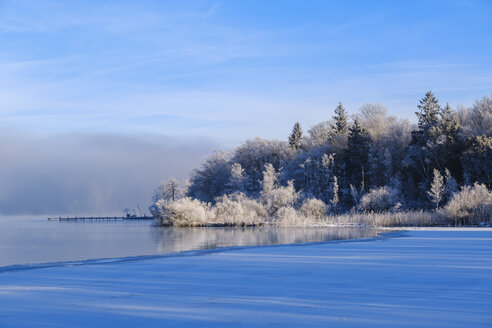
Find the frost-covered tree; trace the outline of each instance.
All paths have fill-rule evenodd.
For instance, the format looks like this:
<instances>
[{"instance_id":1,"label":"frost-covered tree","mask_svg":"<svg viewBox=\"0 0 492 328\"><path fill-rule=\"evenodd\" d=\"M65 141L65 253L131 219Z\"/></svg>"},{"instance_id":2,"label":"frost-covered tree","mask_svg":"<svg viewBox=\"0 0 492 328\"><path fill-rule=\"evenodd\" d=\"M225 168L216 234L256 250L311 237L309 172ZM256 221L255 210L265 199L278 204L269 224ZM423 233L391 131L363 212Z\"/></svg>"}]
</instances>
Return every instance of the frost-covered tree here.
<instances>
[{"instance_id":1,"label":"frost-covered tree","mask_svg":"<svg viewBox=\"0 0 492 328\"><path fill-rule=\"evenodd\" d=\"M277 182L278 174L269 162L265 167L263 174L262 187L260 198L268 213L272 216L280 209L283 207L292 207L300 195L296 192L292 181L288 181L287 186L279 186Z\"/></svg>"},{"instance_id":2,"label":"frost-covered tree","mask_svg":"<svg viewBox=\"0 0 492 328\"><path fill-rule=\"evenodd\" d=\"M205 202L213 202L216 197L220 196L226 192L227 184L229 182L231 170L230 155L225 152L217 151L212 156L205 160L200 169L194 171L191 176L190 183L187 194L190 197L198 199Z\"/></svg>"},{"instance_id":3,"label":"frost-covered tree","mask_svg":"<svg viewBox=\"0 0 492 328\"><path fill-rule=\"evenodd\" d=\"M359 112L356 116L358 121L363 129L369 134L371 138L374 142L379 141L385 137L388 133L388 129L391 125L396 119L395 117L389 116L386 108L379 103L375 104L366 103L360 108Z\"/></svg>"},{"instance_id":4,"label":"frost-covered tree","mask_svg":"<svg viewBox=\"0 0 492 328\"><path fill-rule=\"evenodd\" d=\"M453 111L447 103L442 109L433 93L429 92L419 101L417 114L418 124L414 128L408 122L390 115L381 104L364 104L354 119L354 123L349 126L346 112L340 102L332 119L315 125L303 137L299 123L295 125L289 142L256 138L245 142L231 153L217 152L203 163L201 167L193 172L186 192L180 188L179 195L185 194L191 198L175 208L192 213L192 206L211 206L209 210L222 220L227 216L239 217L244 214L248 223L256 220L262 208L268 217L291 225L313 216L306 214L308 207L320 202L329 205L331 212L342 213L354 208L364 211L394 210L398 208L415 209L427 209L430 201L441 208L455 198L459 187L477 182L492 189L492 101L489 95L476 102L472 107ZM179 201L161 188L152 209L160 218L168 215L165 205ZM201 202L193 204L192 198ZM304 212L299 209L305 205Z\"/></svg>"},{"instance_id":5,"label":"frost-covered tree","mask_svg":"<svg viewBox=\"0 0 492 328\"><path fill-rule=\"evenodd\" d=\"M261 182L262 187L262 191L263 193L267 193L273 190L277 187L278 174L275 169L271 163L268 163L264 165L263 178Z\"/></svg>"},{"instance_id":6,"label":"frost-covered tree","mask_svg":"<svg viewBox=\"0 0 492 328\"><path fill-rule=\"evenodd\" d=\"M289 175L287 180L297 179L295 185L298 190L302 190L306 197L314 197L327 202L331 199L331 186L333 182L335 160L334 159L334 154L329 154L318 152L311 152L312 157L309 157L299 164L299 168L303 174L298 176Z\"/></svg>"},{"instance_id":7,"label":"frost-covered tree","mask_svg":"<svg viewBox=\"0 0 492 328\"><path fill-rule=\"evenodd\" d=\"M318 147L325 147L331 145L333 137L334 132L333 131L334 121L330 120L316 124L308 130L308 136L306 142L306 148L308 149Z\"/></svg>"},{"instance_id":8,"label":"frost-covered tree","mask_svg":"<svg viewBox=\"0 0 492 328\"><path fill-rule=\"evenodd\" d=\"M347 144L348 130L349 126L347 114L345 109L340 101L335 110L335 114L333 117L333 123L331 131L330 141L331 151L337 152L341 152L345 149Z\"/></svg>"},{"instance_id":9,"label":"frost-covered tree","mask_svg":"<svg viewBox=\"0 0 492 328\"><path fill-rule=\"evenodd\" d=\"M407 120L398 119L394 116L388 115L386 108L380 104L372 104L366 103L360 108L360 112L357 117L363 129L368 133L371 138L367 167L365 173L366 188L373 188L383 186L389 184L392 176L399 173L401 169L400 165L405 155L405 151L409 144L410 140L410 126Z\"/></svg>"},{"instance_id":10,"label":"frost-covered tree","mask_svg":"<svg viewBox=\"0 0 492 328\"><path fill-rule=\"evenodd\" d=\"M339 195L339 189L337 176L334 176L334 179L332 188L332 192L333 196L332 195L331 203L333 207L335 214L338 214Z\"/></svg>"},{"instance_id":11,"label":"frost-covered tree","mask_svg":"<svg viewBox=\"0 0 492 328\"><path fill-rule=\"evenodd\" d=\"M230 177L228 182L227 183L226 192L229 193L242 193L246 192L246 187L245 183L246 179L245 174L243 169L239 163L233 163L231 166L230 173Z\"/></svg>"},{"instance_id":12,"label":"frost-covered tree","mask_svg":"<svg viewBox=\"0 0 492 328\"><path fill-rule=\"evenodd\" d=\"M177 179L172 177L166 181L161 182L154 192L152 199L152 203L149 208L152 215L157 216L159 211L157 205L158 201L161 205L163 204L167 204L175 201L183 197L183 191Z\"/></svg>"},{"instance_id":13,"label":"frost-covered tree","mask_svg":"<svg viewBox=\"0 0 492 328\"><path fill-rule=\"evenodd\" d=\"M444 178L445 182L444 189L444 193L443 197L445 202L448 202L458 190L458 184L454 177L452 175L448 168L445 169L445 174Z\"/></svg>"},{"instance_id":14,"label":"frost-covered tree","mask_svg":"<svg viewBox=\"0 0 492 328\"><path fill-rule=\"evenodd\" d=\"M458 112L458 117L460 124L462 128L462 134L466 137L476 137L481 135L492 136L492 96L484 96L483 98L475 102L472 108L461 108Z\"/></svg>"},{"instance_id":15,"label":"frost-covered tree","mask_svg":"<svg viewBox=\"0 0 492 328\"><path fill-rule=\"evenodd\" d=\"M335 109L335 114L333 118L335 123L333 127L334 133L337 135L341 135L343 136L348 134L348 130L349 126L348 121L348 117L346 111L341 102L339 102L339 103Z\"/></svg>"},{"instance_id":16,"label":"frost-covered tree","mask_svg":"<svg viewBox=\"0 0 492 328\"><path fill-rule=\"evenodd\" d=\"M244 171L244 175L247 179L245 183L249 193L258 194L261 190L260 182L263 176L263 172L265 164L270 163L276 170L280 170L283 163L293 158L295 154L290 147L287 142L272 140L268 140L258 138L254 139L248 140L245 143L235 149L231 161L240 164Z\"/></svg>"},{"instance_id":17,"label":"frost-covered tree","mask_svg":"<svg viewBox=\"0 0 492 328\"><path fill-rule=\"evenodd\" d=\"M480 135L484 135L492 137L492 96L485 96L480 100L475 102L473 108L473 112L474 120L476 123L474 127L474 135L476 136Z\"/></svg>"},{"instance_id":18,"label":"frost-covered tree","mask_svg":"<svg viewBox=\"0 0 492 328\"><path fill-rule=\"evenodd\" d=\"M481 135L482 136L473 137L468 140L465 150L461 155L461 162L463 166L463 173L465 182L469 183L477 182L485 184L487 187L492 188L492 137Z\"/></svg>"},{"instance_id":19,"label":"frost-covered tree","mask_svg":"<svg viewBox=\"0 0 492 328\"><path fill-rule=\"evenodd\" d=\"M288 140L289 144L289 146L295 150L298 150L301 146L302 134L302 130L301 126L299 122L296 122L293 128Z\"/></svg>"},{"instance_id":20,"label":"frost-covered tree","mask_svg":"<svg viewBox=\"0 0 492 328\"><path fill-rule=\"evenodd\" d=\"M433 170L436 169L443 170L442 164L439 160L440 147L438 139L440 135L440 124L442 111L437 99L430 90L417 106L419 110L416 114L418 119L418 129L413 131L410 145L407 150L403 164L407 169L407 181L408 185L416 184L419 190L415 195L421 201L426 200L422 197L430 184Z\"/></svg>"},{"instance_id":21,"label":"frost-covered tree","mask_svg":"<svg viewBox=\"0 0 492 328\"><path fill-rule=\"evenodd\" d=\"M439 208L439 205L442 199L444 190L444 184L443 177L439 171L440 170L434 169L433 174L433 178L430 189L428 192L429 197L431 201L435 204L436 208Z\"/></svg>"},{"instance_id":22,"label":"frost-covered tree","mask_svg":"<svg viewBox=\"0 0 492 328\"><path fill-rule=\"evenodd\" d=\"M428 137L437 131L435 131L439 123L439 116L441 112L441 108L438 100L430 90L425 95L425 97L420 100L418 107L419 111L415 112L417 116L418 120L418 126L419 130L417 130L416 135L417 139L420 137L427 141Z\"/></svg>"},{"instance_id":23,"label":"frost-covered tree","mask_svg":"<svg viewBox=\"0 0 492 328\"><path fill-rule=\"evenodd\" d=\"M457 115L451 109L448 102L442 111L441 117L438 128L439 135L447 139L448 142L456 141L460 132L461 128Z\"/></svg>"}]
</instances>

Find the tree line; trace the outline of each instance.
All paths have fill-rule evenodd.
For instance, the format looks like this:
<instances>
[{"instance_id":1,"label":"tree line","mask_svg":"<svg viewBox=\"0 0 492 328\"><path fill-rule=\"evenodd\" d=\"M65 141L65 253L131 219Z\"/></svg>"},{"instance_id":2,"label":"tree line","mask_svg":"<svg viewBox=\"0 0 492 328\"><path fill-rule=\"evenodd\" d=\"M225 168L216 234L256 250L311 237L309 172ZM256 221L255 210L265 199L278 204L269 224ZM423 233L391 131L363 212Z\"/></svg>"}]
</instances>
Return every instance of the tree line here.
<instances>
[{"instance_id":1,"label":"tree line","mask_svg":"<svg viewBox=\"0 0 492 328\"><path fill-rule=\"evenodd\" d=\"M204 161L200 168L194 170L184 191L174 180L172 191L164 184L153 200L166 199L164 192L176 199L178 195L185 196L213 205L224 195L240 194L252 199L259 199L265 191L265 179L274 180L279 187L290 188L298 195L297 200L315 199L325 203L327 213L338 214L350 211L425 210L439 207L448 203L460 188L475 184L484 186L486 190L492 188L492 98L486 95L469 108L461 107L453 111L448 104L442 105L431 90L418 102L416 114L417 124L412 126L408 120L389 115L387 109L380 104L364 104L356 115L349 116L341 102L337 105L331 118L313 126L305 133L299 122L295 122L291 133L285 141L259 139L248 140L231 152L218 151Z\"/></svg>"}]
</instances>

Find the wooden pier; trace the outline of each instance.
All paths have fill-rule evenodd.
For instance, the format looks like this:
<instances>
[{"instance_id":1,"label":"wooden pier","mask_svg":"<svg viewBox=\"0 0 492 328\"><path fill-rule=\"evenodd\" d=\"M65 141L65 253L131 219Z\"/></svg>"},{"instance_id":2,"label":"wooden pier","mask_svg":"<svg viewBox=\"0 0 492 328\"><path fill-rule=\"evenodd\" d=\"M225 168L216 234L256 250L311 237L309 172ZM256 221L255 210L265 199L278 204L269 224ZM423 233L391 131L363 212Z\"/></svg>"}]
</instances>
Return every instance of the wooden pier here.
<instances>
[{"instance_id":1,"label":"wooden pier","mask_svg":"<svg viewBox=\"0 0 492 328\"><path fill-rule=\"evenodd\" d=\"M122 217L114 216L106 216L96 217L90 216L92 217L49 217L48 220L51 221L76 221L83 220L81 221L90 220L94 221L97 220L111 220L115 221L122 220L131 220L135 221L146 220L151 220L155 219L151 216L120 216Z\"/></svg>"}]
</instances>

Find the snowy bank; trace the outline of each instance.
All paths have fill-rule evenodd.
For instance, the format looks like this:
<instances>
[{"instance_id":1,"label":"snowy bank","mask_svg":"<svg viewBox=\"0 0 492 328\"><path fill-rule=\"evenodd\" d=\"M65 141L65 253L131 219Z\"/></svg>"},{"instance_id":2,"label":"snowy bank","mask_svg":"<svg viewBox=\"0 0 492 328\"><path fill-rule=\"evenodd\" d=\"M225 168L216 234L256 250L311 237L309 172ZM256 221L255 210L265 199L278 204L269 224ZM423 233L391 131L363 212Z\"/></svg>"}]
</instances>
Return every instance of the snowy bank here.
<instances>
[{"instance_id":1,"label":"snowy bank","mask_svg":"<svg viewBox=\"0 0 492 328\"><path fill-rule=\"evenodd\" d=\"M310 327L490 327L492 319L492 229L478 231L459 230L394 232L381 238L305 245L274 246L197 252L190 255L76 266L57 266L41 269L0 272L0 327L136 327L196 327L252 327Z\"/></svg>"}]
</instances>

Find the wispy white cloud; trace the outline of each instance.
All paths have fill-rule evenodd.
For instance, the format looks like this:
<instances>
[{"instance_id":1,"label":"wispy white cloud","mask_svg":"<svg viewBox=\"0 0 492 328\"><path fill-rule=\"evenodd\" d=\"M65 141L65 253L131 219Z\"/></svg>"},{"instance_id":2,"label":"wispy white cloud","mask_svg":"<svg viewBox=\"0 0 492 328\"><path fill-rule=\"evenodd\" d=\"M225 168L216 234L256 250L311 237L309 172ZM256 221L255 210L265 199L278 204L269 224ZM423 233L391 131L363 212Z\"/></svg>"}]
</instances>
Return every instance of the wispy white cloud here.
<instances>
[{"instance_id":1,"label":"wispy white cloud","mask_svg":"<svg viewBox=\"0 0 492 328\"><path fill-rule=\"evenodd\" d=\"M382 102L395 114L412 115L417 101L427 89L433 88L443 100L451 103L468 102L490 90L492 67L474 57L444 54L436 56L434 45L424 40L433 53L401 55L408 51L429 25L426 21L417 22L412 30L398 23L388 8L364 9L376 13L354 11L344 16L337 15L340 8L318 8L319 12L333 13L333 18L299 19L302 15L293 15L291 21L275 16L256 24L256 16L249 17L237 11L232 3L210 1L173 4L149 1L143 4L102 2L5 2L0 5L0 42L8 45L0 55L0 112L3 121L18 125L67 131L81 129L166 132L174 134L208 135L229 140L240 140L247 136L284 137L296 119L308 125L328 118L337 102L342 100L352 112L365 102ZM401 39L409 39L408 46Z\"/></svg>"}]
</instances>

